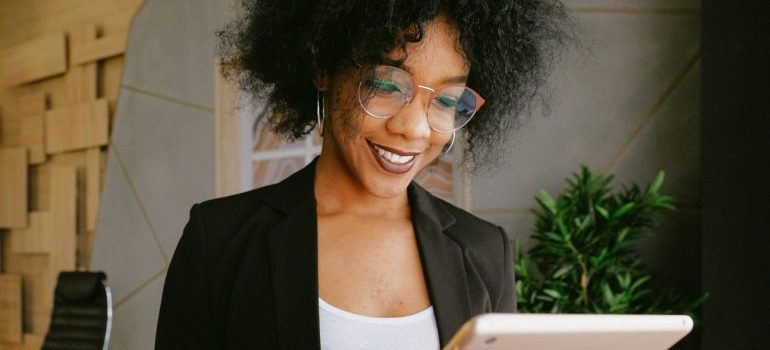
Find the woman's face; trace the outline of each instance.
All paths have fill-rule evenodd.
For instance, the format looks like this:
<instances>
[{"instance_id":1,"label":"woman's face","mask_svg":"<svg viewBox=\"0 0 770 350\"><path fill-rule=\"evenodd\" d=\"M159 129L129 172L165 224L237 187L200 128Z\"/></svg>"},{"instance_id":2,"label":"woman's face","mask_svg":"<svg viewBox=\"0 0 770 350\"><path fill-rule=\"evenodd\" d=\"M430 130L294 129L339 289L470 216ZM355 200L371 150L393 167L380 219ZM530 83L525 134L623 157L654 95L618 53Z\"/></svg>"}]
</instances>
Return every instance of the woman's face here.
<instances>
[{"instance_id":1,"label":"woman's face","mask_svg":"<svg viewBox=\"0 0 770 350\"><path fill-rule=\"evenodd\" d=\"M441 155L443 147L452 139L452 133L439 133L430 128L426 114L431 92L419 88L411 102L392 117L385 119L377 118L367 115L358 102L358 83L361 75L358 68L351 66L330 77L328 90L324 91L326 116L324 123L324 139L321 157L334 162L340 180L349 181L358 189L380 198L390 198L404 194L406 188L419 172ZM407 58L401 68L411 74L416 84L433 88L444 85L449 81L465 81L470 70L459 50L457 29L441 16L425 24L423 39L417 43L408 43L406 47ZM391 58L400 58L401 53L395 49Z\"/></svg>"}]
</instances>

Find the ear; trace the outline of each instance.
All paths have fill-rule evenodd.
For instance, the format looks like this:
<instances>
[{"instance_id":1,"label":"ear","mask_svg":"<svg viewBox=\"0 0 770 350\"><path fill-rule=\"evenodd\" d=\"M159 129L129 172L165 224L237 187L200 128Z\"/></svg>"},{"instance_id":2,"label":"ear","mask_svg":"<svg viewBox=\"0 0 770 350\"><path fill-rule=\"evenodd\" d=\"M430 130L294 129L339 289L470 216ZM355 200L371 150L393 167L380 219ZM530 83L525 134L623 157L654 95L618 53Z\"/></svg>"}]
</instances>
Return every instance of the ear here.
<instances>
[{"instance_id":1,"label":"ear","mask_svg":"<svg viewBox=\"0 0 770 350\"><path fill-rule=\"evenodd\" d=\"M328 74L324 71L319 71L321 70L317 71L312 81L314 86L320 91L327 91L329 88L329 79Z\"/></svg>"}]
</instances>

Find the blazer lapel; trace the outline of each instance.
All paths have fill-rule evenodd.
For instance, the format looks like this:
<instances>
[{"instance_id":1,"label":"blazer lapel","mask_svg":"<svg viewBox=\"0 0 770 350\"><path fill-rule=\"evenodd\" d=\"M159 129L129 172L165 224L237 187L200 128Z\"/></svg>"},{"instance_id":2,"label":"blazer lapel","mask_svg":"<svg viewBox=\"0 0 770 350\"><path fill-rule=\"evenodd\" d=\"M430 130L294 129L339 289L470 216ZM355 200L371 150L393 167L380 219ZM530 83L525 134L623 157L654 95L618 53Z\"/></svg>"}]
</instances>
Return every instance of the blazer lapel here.
<instances>
[{"instance_id":1,"label":"blazer lapel","mask_svg":"<svg viewBox=\"0 0 770 350\"><path fill-rule=\"evenodd\" d=\"M268 234L268 243L270 267L273 290L276 323L279 347L283 349L320 349L320 335L318 310L317 253L317 219L314 192L314 183L315 161L280 184L272 194L265 199L286 213L285 217L272 228Z\"/></svg>"},{"instance_id":2,"label":"blazer lapel","mask_svg":"<svg viewBox=\"0 0 770 350\"><path fill-rule=\"evenodd\" d=\"M280 183L264 200L286 215L268 232L268 247L279 347L285 349L320 349L320 336L318 308L317 239L317 217L314 190L315 160L310 165ZM470 302L462 247L448 235L444 231L456 221L442 206L434 204L431 194L413 182L407 187L416 238L431 301L434 307L441 346L445 345L471 314Z\"/></svg>"},{"instance_id":3,"label":"blazer lapel","mask_svg":"<svg viewBox=\"0 0 770 350\"><path fill-rule=\"evenodd\" d=\"M454 217L439 205L435 205L430 194L413 181L408 188L413 224L431 300L434 306L441 345L443 347L471 314L469 293L467 283L462 247L448 235L443 232L456 221Z\"/></svg>"}]
</instances>

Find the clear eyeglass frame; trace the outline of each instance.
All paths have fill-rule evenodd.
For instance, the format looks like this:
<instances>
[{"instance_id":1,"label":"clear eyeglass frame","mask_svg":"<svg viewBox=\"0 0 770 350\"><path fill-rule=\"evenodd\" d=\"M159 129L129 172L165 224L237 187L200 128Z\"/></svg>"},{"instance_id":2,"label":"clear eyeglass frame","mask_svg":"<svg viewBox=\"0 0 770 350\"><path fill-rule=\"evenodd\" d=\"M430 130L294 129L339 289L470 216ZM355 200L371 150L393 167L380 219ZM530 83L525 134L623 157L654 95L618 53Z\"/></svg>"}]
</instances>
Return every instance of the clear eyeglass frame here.
<instances>
[{"instance_id":1,"label":"clear eyeglass frame","mask_svg":"<svg viewBox=\"0 0 770 350\"><path fill-rule=\"evenodd\" d=\"M481 108L485 101L477 92L467 86L454 83L447 84L434 88L416 83L414 77L408 72L398 67L382 64L368 65L366 66L354 63L355 67L360 71L360 75L357 94L359 105L369 116L380 119L389 119L396 115L404 108L410 104L420 89L430 91L430 96L428 106L425 112L428 123L431 129L440 133L453 133L467 125L479 109ZM402 75L404 77L408 77L413 94L402 97L401 104L397 111L391 113L379 114L374 112L368 107L369 103L364 101L362 97L366 92L364 86L368 70L375 70L384 68ZM457 89L459 88L463 89L463 93L467 92L472 96L475 107L468 117L460 122L460 125L453 123L453 128L445 128L437 127L435 119L436 111L431 115L431 107L441 92L450 89Z\"/></svg>"}]
</instances>

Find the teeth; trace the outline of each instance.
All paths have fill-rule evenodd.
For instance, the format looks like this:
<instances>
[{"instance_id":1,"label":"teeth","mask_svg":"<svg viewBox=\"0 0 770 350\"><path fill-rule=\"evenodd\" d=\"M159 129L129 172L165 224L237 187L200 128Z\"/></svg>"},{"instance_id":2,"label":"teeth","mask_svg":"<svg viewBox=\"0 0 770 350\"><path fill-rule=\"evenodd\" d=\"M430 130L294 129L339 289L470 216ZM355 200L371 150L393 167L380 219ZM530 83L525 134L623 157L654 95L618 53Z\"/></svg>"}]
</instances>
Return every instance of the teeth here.
<instances>
[{"instance_id":1,"label":"teeth","mask_svg":"<svg viewBox=\"0 0 770 350\"><path fill-rule=\"evenodd\" d=\"M381 148L376 145L373 145L375 149L381 157L389 160L390 162L398 164L404 164L409 162L413 160L414 155L406 156L400 156L394 153L385 150Z\"/></svg>"}]
</instances>

